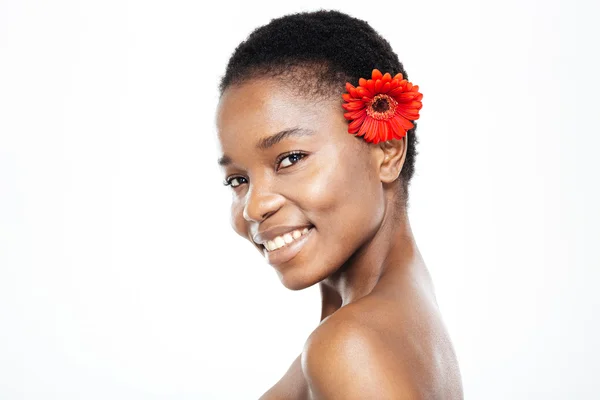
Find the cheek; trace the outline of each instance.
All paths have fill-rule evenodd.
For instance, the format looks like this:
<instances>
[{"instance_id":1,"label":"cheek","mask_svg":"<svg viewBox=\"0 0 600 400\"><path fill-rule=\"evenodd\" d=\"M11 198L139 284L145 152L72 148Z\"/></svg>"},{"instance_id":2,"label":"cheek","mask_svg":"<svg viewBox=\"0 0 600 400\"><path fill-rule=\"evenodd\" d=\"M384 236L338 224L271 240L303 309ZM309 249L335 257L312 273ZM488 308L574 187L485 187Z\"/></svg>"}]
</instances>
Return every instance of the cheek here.
<instances>
[{"instance_id":1,"label":"cheek","mask_svg":"<svg viewBox=\"0 0 600 400\"><path fill-rule=\"evenodd\" d=\"M247 230L246 221L243 215L243 204L239 201L233 200L231 205L231 209L230 222L232 227L236 233L243 237L247 237Z\"/></svg>"},{"instance_id":2,"label":"cheek","mask_svg":"<svg viewBox=\"0 0 600 400\"><path fill-rule=\"evenodd\" d=\"M337 229L344 229L349 227L364 226L365 223L372 224L371 212L382 200L381 196L383 192L377 178L373 172L368 159L363 155L355 156L342 154L338 157L332 158L321 164L312 172L312 176L299 188L302 192L309 205L306 207L318 213L318 218L327 222L323 229L332 226L329 222L334 222ZM319 223L315 219L315 224Z\"/></svg>"},{"instance_id":3,"label":"cheek","mask_svg":"<svg viewBox=\"0 0 600 400\"><path fill-rule=\"evenodd\" d=\"M347 261L376 231L382 220L383 190L374 172L374 168L364 158L341 155L339 159L334 157L319 165L308 180L301 187L304 203L299 203L305 210L307 215L317 227L318 238L317 247L319 255L318 259L312 267L314 273L321 276L330 274Z\"/></svg>"}]
</instances>

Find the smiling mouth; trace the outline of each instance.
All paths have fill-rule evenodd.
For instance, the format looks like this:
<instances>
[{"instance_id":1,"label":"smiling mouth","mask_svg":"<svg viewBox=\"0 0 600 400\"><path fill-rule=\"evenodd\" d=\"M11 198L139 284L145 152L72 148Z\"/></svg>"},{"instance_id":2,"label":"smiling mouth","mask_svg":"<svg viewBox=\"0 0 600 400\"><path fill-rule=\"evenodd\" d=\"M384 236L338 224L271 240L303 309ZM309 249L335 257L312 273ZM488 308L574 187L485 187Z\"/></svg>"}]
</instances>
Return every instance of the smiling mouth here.
<instances>
[{"instance_id":1,"label":"smiling mouth","mask_svg":"<svg viewBox=\"0 0 600 400\"><path fill-rule=\"evenodd\" d=\"M302 239L306 235L315 227L313 226L305 227L305 228L292 231L261 244L261 248L268 253L274 253L278 251L286 248L290 245L294 244L298 240Z\"/></svg>"}]
</instances>

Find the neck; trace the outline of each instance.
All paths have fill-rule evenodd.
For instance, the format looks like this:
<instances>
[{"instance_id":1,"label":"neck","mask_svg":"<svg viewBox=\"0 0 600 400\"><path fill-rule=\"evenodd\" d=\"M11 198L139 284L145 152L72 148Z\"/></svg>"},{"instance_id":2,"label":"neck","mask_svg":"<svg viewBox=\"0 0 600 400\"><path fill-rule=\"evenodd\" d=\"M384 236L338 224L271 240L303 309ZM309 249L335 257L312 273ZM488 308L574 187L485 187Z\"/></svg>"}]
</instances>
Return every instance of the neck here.
<instances>
[{"instance_id":1,"label":"neck","mask_svg":"<svg viewBox=\"0 0 600 400\"><path fill-rule=\"evenodd\" d=\"M407 278L414 279L426 279L430 285L430 279L412 233L407 213L404 211L400 213L391 214L386 212L379 228L372 238L357 250L336 272L319 283L322 297L322 308L321 321L340 308L372 293L378 285L384 286L384 281L392 281L392 285L399 284L398 280Z\"/></svg>"}]
</instances>

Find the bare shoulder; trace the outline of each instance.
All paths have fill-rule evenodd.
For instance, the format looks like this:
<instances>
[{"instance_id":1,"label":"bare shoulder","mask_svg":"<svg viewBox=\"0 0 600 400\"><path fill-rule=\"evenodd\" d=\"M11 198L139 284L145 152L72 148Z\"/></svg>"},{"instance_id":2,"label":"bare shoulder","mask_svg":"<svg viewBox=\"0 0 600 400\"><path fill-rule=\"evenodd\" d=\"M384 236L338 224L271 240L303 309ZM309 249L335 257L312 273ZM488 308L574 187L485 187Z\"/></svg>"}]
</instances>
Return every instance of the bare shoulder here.
<instances>
[{"instance_id":1,"label":"bare shoulder","mask_svg":"<svg viewBox=\"0 0 600 400\"><path fill-rule=\"evenodd\" d=\"M349 400L370 398L419 399L402 362L398 362L396 355L390 352L380 334L363 323L356 315L340 310L316 329L306 342L302 357L302 368L314 400L345 398Z\"/></svg>"},{"instance_id":2,"label":"bare shoulder","mask_svg":"<svg viewBox=\"0 0 600 400\"><path fill-rule=\"evenodd\" d=\"M326 319L310 336L305 344L301 359L301 365L313 400L378 398L411 399L462 399L462 389L448 381L459 371L443 371L449 358L438 352L431 342L433 336L439 337L439 332L431 332L431 337L423 333L423 326L428 324L426 315L422 321L411 321L410 313L398 311L396 304L372 298L359 303L347 305ZM411 329L408 324L420 323L419 329Z\"/></svg>"}]
</instances>

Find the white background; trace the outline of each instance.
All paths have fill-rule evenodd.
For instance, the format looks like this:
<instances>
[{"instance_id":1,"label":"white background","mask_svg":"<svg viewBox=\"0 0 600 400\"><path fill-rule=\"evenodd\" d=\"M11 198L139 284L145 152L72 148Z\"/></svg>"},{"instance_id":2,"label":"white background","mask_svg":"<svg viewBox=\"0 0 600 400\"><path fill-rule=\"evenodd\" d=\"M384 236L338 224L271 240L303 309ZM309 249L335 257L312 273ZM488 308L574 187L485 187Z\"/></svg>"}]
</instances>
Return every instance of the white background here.
<instances>
[{"instance_id":1,"label":"white background","mask_svg":"<svg viewBox=\"0 0 600 400\"><path fill-rule=\"evenodd\" d=\"M256 399L283 375L320 319L318 285L299 292L288 291L250 243L235 234L229 223L230 188L221 185L214 119L218 83L233 48L255 28L278 16L297 11L335 8L366 20L392 44L413 83L420 85L424 103L418 130L420 141L410 214L415 236L433 276L440 306L459 358L466 399L599 399L600 314L598 151L599 147L598 6L592 1L404 1L384 2L303 0L299 6L281 2L1 1L0 6L0 399Z\"/></svg>"}]
</instances>

